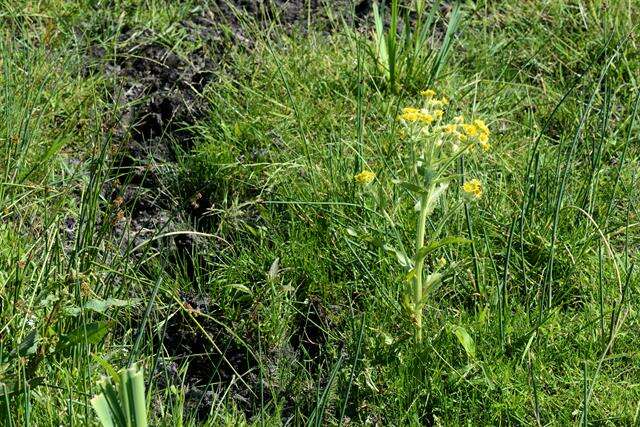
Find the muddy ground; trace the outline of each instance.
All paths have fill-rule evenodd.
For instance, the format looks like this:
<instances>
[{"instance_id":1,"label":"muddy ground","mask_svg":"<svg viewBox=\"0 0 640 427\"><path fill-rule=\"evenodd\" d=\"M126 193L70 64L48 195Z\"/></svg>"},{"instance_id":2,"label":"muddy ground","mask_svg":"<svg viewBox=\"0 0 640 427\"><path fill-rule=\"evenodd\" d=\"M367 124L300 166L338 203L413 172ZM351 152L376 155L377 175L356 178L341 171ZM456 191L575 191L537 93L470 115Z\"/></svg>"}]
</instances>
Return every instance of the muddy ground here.
<instances>
[{"instance_id":1,"label":"muddy ground","mask_svg":"<svg viewBox=\"0 0 640 427\"><path fill-rule=\"evenodd\" d=\"M115 221L115 236L127 248L135 247L161 233L191 229L207 206L195 209L171 196L164 183L166 172L172 170L177 151L188 151L197 137L189 127L205 117L207 106L201 93L225 60L224 52L230 44L251 50L252 40L242 23L251 18L263 28L274 24L290 29L306 30L310 22L323 30L331 30L331 19L342 18L349 23L360 25L371 11L371 0L357 1L352 10L351 1L291 0L256 1L252 0L217 1L203 5L201 10L179 24L191 41L198 41L204 47L185 56L160 43L155 33L143 28L123 28L114 57L97 46L91 49L93 67L88 72L103 73L116 82L110 102L116 104L119 112L112 123L112 178L103 191L106 199L122 213ZM289 345L259 362L255 354L216 322L209 320L221 316L221 311L210 298L191 294L182 294L183 304L188 310L179 312L168 320L164 334L156 341L167 349L171 358L158 364L155 374L159 386L182 385L186 386L187 410L202 417L207 416L217 394L230 390L234 403L250 417L261 403L270 400L269 387L278 386L266 370L258 366L276 366L279 359L295 360L312 371L323 364L322 347L327 338L322 330L328 328L327 310L319 300L313 298L298 320L297 330ZM162 245L163 251L173 251L177 263L187 261L197 250L196 240L183 236L155 241L153 245ZM178 365L190 362L183 382L179 377ZM232 29L231 33L220 31L220 22ZM255 337L241 337L248 342L255 342ZM203 329L195 327L195 318Z\"/></svg>"}]
</instances>

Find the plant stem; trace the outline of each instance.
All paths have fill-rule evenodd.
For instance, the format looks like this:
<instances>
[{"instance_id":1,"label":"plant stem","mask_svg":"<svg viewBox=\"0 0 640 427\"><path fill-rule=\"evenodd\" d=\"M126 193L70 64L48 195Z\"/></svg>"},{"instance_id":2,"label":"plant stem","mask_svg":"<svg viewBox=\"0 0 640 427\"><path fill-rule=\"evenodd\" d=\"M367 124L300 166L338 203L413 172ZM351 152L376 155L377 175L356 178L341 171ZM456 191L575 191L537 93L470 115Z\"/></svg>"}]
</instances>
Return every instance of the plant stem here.
<instances>
[{"instance_id":1,"label":"plant stem","mask_svg":"<svg viewBox=\"0 0 640 427\"><path fill-rule=\"evenodd\" d=\"M424 257L420 257L415 266L414 291L414 313L416 325L416 338L417 342L422 342L422 307L421 302L423 298L423 279ZM418 219L416 238L416 245L415 252L417 257L419 251L424 245L427 211L428 207L427 205L431 191L429 188L429 191L421 197L420 213Z\"/></svg>"}]
</instances>

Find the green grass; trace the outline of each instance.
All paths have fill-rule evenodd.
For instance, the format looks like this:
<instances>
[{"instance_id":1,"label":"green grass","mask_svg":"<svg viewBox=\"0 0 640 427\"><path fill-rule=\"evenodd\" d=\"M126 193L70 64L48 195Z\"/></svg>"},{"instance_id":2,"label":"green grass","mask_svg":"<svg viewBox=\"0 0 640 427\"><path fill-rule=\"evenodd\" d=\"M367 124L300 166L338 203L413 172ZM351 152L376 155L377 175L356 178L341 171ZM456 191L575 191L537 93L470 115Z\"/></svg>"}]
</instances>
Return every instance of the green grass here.
<instances>
[{"instance_id":1,"label":"green grass","mask_svg":"<svg viewBox=\"0 0 640 427\"><path fill-rule=\"evenodd\" d=\"M98 421L89 403L100 377L137 361L145 370L152 425L322 424L440 425L634 425L640 422L640 372L638 296L638 163L638 20L640 9L632 1L480 2L463 6L460 26L434 88L451 99L446 118L461 114L485 119L492 131L490 153L467 155L456 166L458 173L482 179L486 192L479 202L454 212L443 235L469 238L473 244L442 248L426 262L446 258L445 280L424 309L424 341L418 345L400 304L405 272L382 246L411 247L415 233L415 199L393 181L409 176L412 150L395 118L402 107L418 104L420 82L412 82L387 92L367 50L368 36L335 22L333 33L271 27L268 36L247 19L245 32L254 38L251 48L230 46L213 80L204 90L208 114L194 124L196 143L165 171L163 185L183 210L203 199L208 209L198 218L183 216L178 230L201 232L191 256L176 256L167 237L135 254L122 250L109 229L116 210L100 191L115 176L109 171L112 139L107 126L119 112L109 99L116 81L100 73L82 74L86 50L95 43L114 50L123 26L153 29L153 38L183 54L198 50L177 25L198 3L122 2L118 12L66 1L0 3L0 380L13 392L0 394L0 419L7 425L94 424ZM223 347L236 348L251 372L217 387L210 413L199 419L187 386L164 387L170 350L157 345L169 318L184 318L184 327L198 330L212 355ZM214 309L202 314L186 306L187 294L211 298ZM364 168L378 174L371 186L358 186L352 176ZM461 327L473 338L475 354L467 353L455 333ZM196 358L175 359L179 379ZM69 217L77 221L75 238L68 239L63 226ZM432 218L437 221L453 202L443 201ZM228 369L225 357L209 370Z\"/></svg>"}]
</instances>

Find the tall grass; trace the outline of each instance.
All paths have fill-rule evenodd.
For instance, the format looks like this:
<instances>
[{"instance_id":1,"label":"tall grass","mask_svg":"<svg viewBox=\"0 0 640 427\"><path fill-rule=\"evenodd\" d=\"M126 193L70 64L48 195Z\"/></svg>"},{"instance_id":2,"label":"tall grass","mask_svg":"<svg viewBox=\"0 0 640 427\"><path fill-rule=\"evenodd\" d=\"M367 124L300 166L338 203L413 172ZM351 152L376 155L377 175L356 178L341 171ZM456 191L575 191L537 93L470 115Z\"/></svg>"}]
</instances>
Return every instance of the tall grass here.
<instances>
[{"instance_id":1,"label":"tall grass","mask_svg":"<svg viewBox=\"0 0 640 427\"><path fill-rule=\"evenodd\" d=\"M461 17L460 5L455 3L447 18L440 17L439 11L443 5L437 1L430 3L420 0L411 3L411 6L402 5L399 0L391 0L390 4L373 2L374 33L370 52L374 62L372 74L382 74L384 86L394 93L402 86L408 86L413 89L431 86L439 76L448 59L454 38L459 28ZM444 33L440 34L440 25L447 27ZM389 25L385 27L385 18L389 14Z\"/></svg>"},{"instance_id":2,"label":"tall grass","mask_svg":"<svg viewBox=\"0 0 640 427\"><path fill-rule=\"evenodd\" d=\"M178 23L207 5L119 2L124 14L84 6L73 10L67 2L2 4L0 15L0 403L0 423L8 425L84 425L99 422L90 401L100 390L98 380L138 361L145 369L149 423L173 425L384 424L401 425L637 424L639 419L637 278L638 214L638 61L633 27L639 12L631 2L479 2L457 6L444 18L435 3L415 2L412 10L396 0L375 6L371 31L359 33L335 25L330 34L315 32L308 6L304 32L258 23L238 9L236 18L252 45L230 47L205 96L210 114L190 127L198 133L193 151L180 153L163 180L180 210L201 199L209 202L201 215L179 230L159 230L140 246L115 240L112 227L117 211L102 191L116 173L109 167L113 144L109 128L119 111L108 102L117 82L83 69L86 46L96 42L115 52L118 32L125 25L156 30L157 39L177 50L194 48ZM403 106L415 104L428 85L449 96L451 113L485 118L492 130L493 150L483 157L465 153L455 165L450 198L441 198L424 224L426 237L435 232L446 212L451 212L441 233L466 238L473 244L439 247L423 259L429 270L442 258L442 284L425 303L420 344L401 304L407 275L395 258L414 245L416 234L415 194L393 183L407 176L421 143L407 139L396 117ZM459 181L478 176L485 185L485 195L472 209L452 209ZM204 354L183 354L165 344L178 318L184 333L200 337ZM177 255L165 241L187 233L194 241L192 253ZM374 184L359 187L353 175L365 169L377 173ZM192 368L195 360L211 360L195 385ZM202 311L187 304L189 298L206 300L212 308ZM221 38L239 28L221 24ZM216 383L224 370L230 379Z\"/></svg>"}]
</instances>

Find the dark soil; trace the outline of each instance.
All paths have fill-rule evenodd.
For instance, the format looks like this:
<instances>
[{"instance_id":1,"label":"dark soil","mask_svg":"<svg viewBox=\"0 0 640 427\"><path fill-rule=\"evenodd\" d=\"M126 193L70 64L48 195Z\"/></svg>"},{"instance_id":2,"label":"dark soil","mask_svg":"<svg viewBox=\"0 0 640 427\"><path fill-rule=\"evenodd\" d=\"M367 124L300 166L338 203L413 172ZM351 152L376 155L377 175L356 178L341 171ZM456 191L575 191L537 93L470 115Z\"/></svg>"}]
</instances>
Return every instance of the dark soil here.
<instances>
[{"instance_id":1,"label":"dark soil","mask_svg":"<svg viewBox=\"0 0 640 427\"><path fill-rule=\"evenodd\" d=\"M328 338L326 331L330 329L330 322L327 309L322 305L322 301L317 296L311 296L307 300L306 310L298 318L296 333L292 336L291 343L294 349L300 353L302 360L310 371L313 371L322 364L323 358L322 349Z\"/></svg>"},{"instance_id":2,"label":"dark soil","mask_svg":"<svg viewBox=\"0 0 640 427\"><path fill-rule=\"evenodd\" d=\"M325 363L326 355L321 351L327 339L326 329L331 327L328 312L317 297L310 297L297 320L297 329L288 344L281 348L263 350L260 355L251 350L244 344L257 342L257 331L228 323L224 327L220 322L226 316L210 297L187 293L181 293L182 306L186 309L180 309L167 320L166 327L161 336L157 336L153 346L164 349L169 358L160 358L154 374L157 385L162 388L173 385L185 387L187 411L203 420L208 416L211 406L218 403L218 399L225 395L250 419L259 412L261 405L270 403L276 394L283 402L283 415L291 415L296 402L301 399L289 389L289 384L279 383L278 366L287 365L287 369L298 366L319 377L323 377L319 370L327 367ZM180 367L187 365L184 377L179 374ZM307 404L313 405L312 398Z\"/></svg>"},{"instance_id":3,"label":"dark soil","mask_svg":"<svg viewBox=\"0 0 640 427\"><path fill-rule=\"evenodd\" d=\"M251 48L251 34L245 34L243 22L250 18L260 26L275 24L289 28L305 29L313 21L314 29L326 22L328 30L335 20L345 19L348 23L355 17L356 23L369 22L372 0L226 0L217 0L211 5L176 25L186 33L185 40L203 47L185 54L177 52L158 41L158 36L148 29L124 28L119 38L117 51L112 59L102 48L94 48L92 54L98 63L107 64L102 71L117 82L112 101L119 106L119 113L112 126L115 152L113 176L118 178L120 184L107 189L105 193L112 202L123 199L122 210L130 224L128 229L124 226L125 220L116 224L117 235L122 236L125 243L134 242L135 247L153 236L156 231L175 231L175 227L191 218L200 219L215 202L205 194L195 210L190 203L176 203L177 198L169 195L160 178L176 159L176 151L189 151L195 138L191 126L204 116L207 107L202 92L224 60L224 52L230 45ZM222 31L223 26L232 31Z\"/></svg>"},{"instance_id":4,"label":"dark soil","mask_svg":"<svg viewBox=\"0 0 640 427\"><path fill-rule=\"evenodd\" d=\"M112 102L119 107L119 114L113 124L113 178L103 191L105 198L110 201L109 212L115 212L114 223L115 234L129 248L137 246L161 233L192 228L182 225L192 221L193 216L203 216L207 206L217 203L207 194L190 201L176 201L164 184L179 151L189 151L196 137L191 126L204 118L207 108L202 92L215 75L224 60L224 49L229 43L251 48L250 34L245 33L241 24L248 14L261 26L275 24L305 30L309 21L330 23L331 18L363 19L371 12L371 1L325 0L217 0L207 9L180 23L190 41L196 42L203 47L186 54L175 52L148 29L123 29L113 58L100 48L93 49L94 62L105 64L98 72L104 72L116 82ZM212 319L224 319L223 313L209 299L183 293L182 298L188 312L181 310L167 320L166 329L156 343L168 352L170 360L162 359L155 374L160 386L185 384L188 409L205 418L216 398L228 389L235 404L249 415L269 396L259 394L269 388L261 379L258 360L233 334ZM326 356L323 351L330 325L328 311L318 298L309 297L304 315L300 315L289 349L278 349L268 358L295 359L312 373L322 366ZM172 239L170 247L177 264L197 252L197 239L182 236ZM178 374L178 367L188 362L184 383ZM67 223L65 227L72 230L75 224ZM218 24L228 27L223 33ZM254 337L242 337L252 342ZM269 359L262 366L270 366Z\"/></svg>"},{"instance_id":5,"label":"dark soil","mask_svg":"<svg viewBox=\"0 0 640 427\"><path fill-rule=\"evenodd\" d=\"M176 151L190 149L194 136L188 127L204 116L206 106L201 93L214 74L217 65L212 58L217 57L216 52L206 52L201 49L182 56L157 41L150 30L139 32L129 28L121 34L115 56L104 69L105 73L117 81L113 102L119 106L119 114L113 126L114 134L113 182L104 190L104 195L126 215L121 221L115 221L116 235L122 237L126 246L136 246L160 232L175 231L177 226L185 220L185 215L177 210L177 204L164 187L161 177L175 160ZM213 29L213 23L201 17L195 17L192 21L180 23L188 32L189 39L205 41L208 46L217 46L220 34ZM95 48L94 55L106 61L105 52Z\"/></svg>"},{"instance_id":6,"label":"dark soil","mask_svg":"<svg viewBox=\"0 0 640 427\"><path fill-rule=\"evenodd\" d=\"M237 338L232 336L226 329L212 319L223 318L222 313L209 298L196 296L192 294L181 294L185 308L168 319L165 332L160 342L155 343L166 349L171 359L159 365L156 374L159 386L180 385L185 386L187 410L197 413L200 419L205 419L208 415L211 405L226 392L238 407L250 415L255 407L255 402L260 401L257 394L259 378L258 363L254 356ZM187 363L187 370L183 382L178 373L178 367Z\"/></svg>"},{"instance_id":7,"label":"dark soil","mask_svg":"<svg viewBox=\"0 0 640 427\"><path fill-rule=\"evenodd\" d=\"M361 19L371 12L372 0L229 0L218 0L216 3L219 13L231 23L234 27L238 27L238 21L244 14L248 14L260 23L267 24L275 23L281 26L297 25L304 29L304 25L313 22L316 28L323 23L329 24L330 18L343 19L350 23L352 18Z\"/></svg>"}]
</instances>

